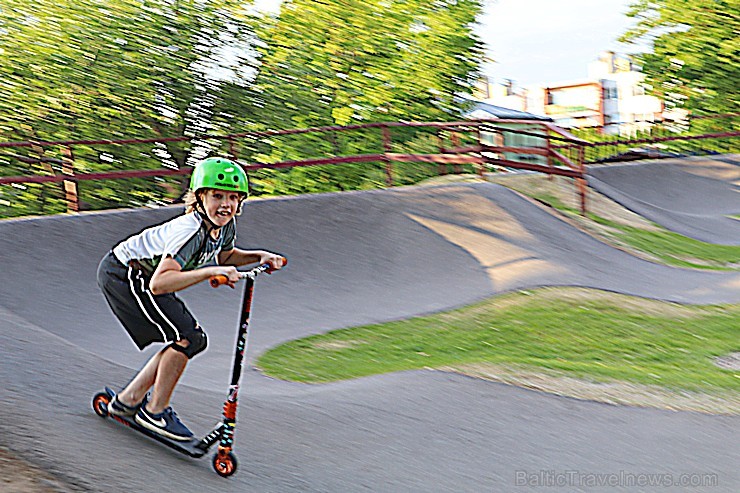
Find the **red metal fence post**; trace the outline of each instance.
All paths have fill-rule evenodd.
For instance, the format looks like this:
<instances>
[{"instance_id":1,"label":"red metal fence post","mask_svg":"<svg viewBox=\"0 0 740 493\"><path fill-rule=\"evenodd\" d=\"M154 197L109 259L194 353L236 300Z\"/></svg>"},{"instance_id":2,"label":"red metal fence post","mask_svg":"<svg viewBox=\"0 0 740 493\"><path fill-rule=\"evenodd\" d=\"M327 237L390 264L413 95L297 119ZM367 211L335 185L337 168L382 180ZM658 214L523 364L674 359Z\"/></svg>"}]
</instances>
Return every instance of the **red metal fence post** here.
<instances>
[{"instance_id":1,"label":"red metal fence post","mask_svg":"<svg viewBox=\"0 0 740 493\"><path fill-rule=\"evenodd\" d=\"M459 134L453 130L450 134L452 146L456 149L461 146ZM456 174L462 174L462 166L456 163L453 167L453 172Z\"/></svg>"},{"instance_id":2,"label":"red metal fence post","mask_svg":"<svg viewBox=\"0 0 740 493\"><path fill-rule=\"evenodd\" d=\"M485 174L486 159L483 155L483 151L481 148L480 152L480 156L481 160L478 166L478 173L480 178L484 178ZM476 132L477 144L480 148L482 145L482 137L481 126L475 126Z\"/></svg>"},{"instance_id":3,"label":"red metal fence post","mask_svg":"<svg viewBox=\"0 0 740 493\"><path fill-rule=\"evenodd\" d=\"M48 175L52 176L56 174L51 164L45 158L45 148L32 142L31 152L35 154L38 160L40 166ZM46 201L46 189L48 188L41 184L42 190L40 196L40 208L42 213L46 212L45 211Z\"/></svg>"},{"instance_id":4,"label":"red metal fence post","mask_svg":"<svg viewBox=\"0 0 740 493\"><path fill-rule=\"evenodd\" d=\"M585 178L586 174L586 170L584 162L585 158L585 144L580 144L578 147L578 166L582 174L582 178L577 178L577 183L579 191L580 199L581 210L581 214L585 216L587 213L587 182Z\"/></svg>"},{"instance_id":5,"label":"red metal fence post","mask_svg":"<svg viewBox=\"0 0 740 493\"><path fill-rule=\"evenodd\" d=\"M552 149L552 145L550 137L550 129L547 124L543 124L542 127L544 131L546 143L547 157L547 164L549 168L554 168ZM549 182L554 180L554 175L549 173L548 178Z\"/></svg>"},{"instance_id":6,"label":"red metal fence post","mask_svg":"<svg viewBox=\"0 0 740 493\"><path fill-rule=\"evenodd\" d=\"M441 135L442 130L437 130L437 134L436 137L438 145L438 150L439 154L443 154L445 152L444 141ZM447 165L439 162L438 167L438 175L442 176L447 174Z\"/></svg>"},{"instance_id":7,"label":"red metal fence post","mask_svg":"<svg viewBox=\"0 0 740 493\"><path fill-rule=\"evenodd\" d=\"M77 182L73 179L64 179L63 184L67 206L68 213L75 213L79 212L79 202ZM62 173L67 176L74 177L74 159L71 147L67 146L61 147L62 153Z\"/></svg>"},{"instance_id":8,"label":"red metal fence post","mask_svg":"<svg viewBox=\"0 0 740 493\"><path fill-rule=\"evenodd\" d=\"M382 133L383 147L386 158L385 160L386 164L386 182L387 186L392 187L393 185L393 178L392 161L388 158L388 154L392 151L392 144L390 130L388 126L384 124L381 128L382 128Z\"/></svg>"}]
</instances>

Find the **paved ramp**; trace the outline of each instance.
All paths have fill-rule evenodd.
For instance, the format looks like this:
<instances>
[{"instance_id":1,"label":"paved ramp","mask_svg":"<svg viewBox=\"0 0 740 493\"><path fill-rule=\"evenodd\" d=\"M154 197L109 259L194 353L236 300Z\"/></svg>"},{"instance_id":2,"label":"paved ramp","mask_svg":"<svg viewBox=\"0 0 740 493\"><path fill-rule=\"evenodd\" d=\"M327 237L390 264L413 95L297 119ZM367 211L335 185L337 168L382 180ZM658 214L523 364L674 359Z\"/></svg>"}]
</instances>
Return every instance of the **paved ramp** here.
<instances>
[{"instance_id":1,"label":"paved ramp","mask_svg":"<svg viewBox=\"0 0 740 493\"><path fill-rule=\"evenodd\" d=\"M670 159L589 168L589 185L629 209L673 231L704 242L731 245L740 245L740 155L697 157L685 159Z\"/></svg>"},{"instance_id":2,"label":"paved ramp","mask_svg":"<svg viewBox=\"0 0 740 493\"><path fill-rule=\"evenodd\" d=\"M148 356L138 352L111 315L94 282L97 261L120 238L180 213L177 208L103 213L1 222L0 331L0 401L4 416L0 423L0 443L20 452L84 490L93 491L379 491L515 491L515 471L579 470L584 472L717 472L722 491L735 491L740 484L737 467L738 418L622 408L554 397L455 375L429 371L409 372L318 386L273 381L250 369L245 374L236 449L242 471L227 482L215 476L206 460L191 461L93 415L88 400L103 384L121 385ZM239 224L239 245L279 250L291 259L288 269L257 281L249 358L283 341L340 327L395 319L450 308L515 289L549 285L585 286L685 303L740 302L740 272L699 272L665 267L642 261L594 240L508 189L490 183L311 196L250 202ZM240 292L201 285L182 294L211 336L209 350L190 365L173 403L196 432L203 433L216 421L228 377Z\"/></svg>"}]
</instances>

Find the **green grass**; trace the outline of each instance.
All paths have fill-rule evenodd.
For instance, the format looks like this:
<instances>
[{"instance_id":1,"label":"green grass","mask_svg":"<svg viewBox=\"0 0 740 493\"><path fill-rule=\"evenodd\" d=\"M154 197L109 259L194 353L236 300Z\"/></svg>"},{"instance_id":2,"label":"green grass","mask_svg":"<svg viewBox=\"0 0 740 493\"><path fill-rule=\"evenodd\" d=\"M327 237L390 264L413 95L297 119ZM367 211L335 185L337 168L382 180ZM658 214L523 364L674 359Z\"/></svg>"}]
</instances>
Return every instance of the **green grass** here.
<instances>
[{"instance_id":1,"label":"green grass","mask_svg":"<svg viewBox=\"0 0 740 493\"><path fill-rule=\"evenodd\" d=\"M704 269L727 270L740 267L740 246L732 246L711 244L683 236L677 233L661 229L657 231L650 231L609 221L605 219L594 216L592 220L618 230L617 235L619 239L632 247L655 256L668 265Z\"/></svg>"},{"instance_id":2,"label":"green grass","mask_svg":"<svg viewBox=\"0 0 740 493\"><path fill-rule=\"evenodd\" d=\"M740 267L740 246L717 245L696 240L667 230L655 224L655 230L647 230L605 219L589 212L586 217L594 222L610 228L617 239L632 248L646 253L658 259L667 265L689 268L716 270L734 270ZM557 198L551 195L542 194L533 196L536 200L545 203L562 212L571 215L578 215L579 211L565 205Z\"/></svg>"},{"instance_id":3,"label":"green grass","mask_svg":"<svg viewBox=\"0 0 740 493\"><path fill-rule=\"evenodd\" d=\"M740 373L720 368L713 364L714 358L740 349L738 338L739 305L690 307L588 290L542 289L528 293L516 293L494 298L459 310L401 321L339 330L286 343L267 352L258 360L258 366L271 376L292 381L320 383L412 369L449 367L480 363L553 371L566 376L597 381L620 381L661 386L669 389L707 392L740 391Z\"/></svg>"},{"instance_id":4,"label":"green grass","mask_svg":"<svg viewBox=\"0 0 740 493\"><path fill-rule=\"evenodd\" d=\"M454 368L478 374L474 368L490 368L524 376L533 374L555 379L560 376L593 382L616 382L662 388L671 393L695 392L731 401L736 410L740 399L740 372L720 368L714 364L714 358L740 350L738 325L740 305L692 307L589 290L563 289L541 289L501 296L454 311L389 323L343 329L283 344L262 355L257 364L267 374L277 378L308 383L321 383L399 371L426 368ZM622 244L644 252L668 265L716 270L737 269L740 265L740 247L708 244L657 227L653 230L640 229L588 214L587 219L602 226ZM569 215L578 215L579 211L564 205L556 196L542 195L533 197Z\"/></svg>"}]
</instances>

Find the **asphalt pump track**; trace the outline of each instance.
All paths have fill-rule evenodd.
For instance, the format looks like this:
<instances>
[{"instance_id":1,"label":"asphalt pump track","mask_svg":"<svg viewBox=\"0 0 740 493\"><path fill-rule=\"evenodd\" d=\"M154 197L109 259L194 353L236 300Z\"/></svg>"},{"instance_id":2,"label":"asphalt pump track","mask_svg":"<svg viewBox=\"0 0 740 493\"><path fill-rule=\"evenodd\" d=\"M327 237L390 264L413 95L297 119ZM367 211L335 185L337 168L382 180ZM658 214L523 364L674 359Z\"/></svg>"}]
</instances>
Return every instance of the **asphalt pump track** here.
<instances>
[{"instance_id":1,"label":"asphalt pump track","mask_svg":"<svg viewBox=\"0 0 740 493\"><path fill-rule=\"evenodd\" d=\"M548 475L662 473L677 477L687 473L717 474L719 485L711 491L738 491L739 417L616 406L565 398L444 372L429 370L403 372L323 385L306 385L269 379L253 368L255 356L281 342L337 328L391 320L453 308L500 293L543 286L581 286L682 303L740 302L740 272L707 272L672 268L643 261L588 236L531 201L503 187L488 182L250 201L239 223L238 245L280 251L291 260L287 270L257 281L248 362L242 386L236 444L240 472L226 481L213 473L207 460L191 460L97 417L90 408L89 397L105 384L122 385L152 353L139 353L109 311L95 284L97 261L121 238L181 213L181 208L142 209L0 222L0 311L1 445L62 479L73 490L119 492L215 491L430 492L526 491ZM209 350L191 363L172 403L197 435L214 425L226 390L240 291L214 290L204 284L185 291L183 297L209 333ZM600 491L568 483L561 491ZM631 491L635 488L608 487L608 491Z\"/></svg>"}]
</instances>

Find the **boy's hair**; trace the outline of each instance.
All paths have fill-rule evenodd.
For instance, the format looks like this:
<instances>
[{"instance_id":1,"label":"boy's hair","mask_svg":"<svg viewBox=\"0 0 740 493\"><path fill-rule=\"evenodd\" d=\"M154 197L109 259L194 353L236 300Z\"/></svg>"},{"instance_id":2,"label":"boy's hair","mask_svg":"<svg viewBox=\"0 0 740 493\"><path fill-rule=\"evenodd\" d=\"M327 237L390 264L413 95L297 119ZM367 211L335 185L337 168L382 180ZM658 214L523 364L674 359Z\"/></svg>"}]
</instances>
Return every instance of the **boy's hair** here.
<instances>
[{"instance_id":1,"label":"boy's hair","mask_svg":"<svg viewBox=\"0 0 740 493\"><path fill-rule=\"evenodd\" d=\"M193 212L197 210L198 202L196 193L192 190L188 190L185 195L183 199L185 204L185 213L188 214ZM239 204L236 215L241 215L242 210L243 200ZM204 193L211 189L205 188L198 190L199 193Z\"/></svg>"},{"instance_id":2,"label":"boy's hair","mask_svg":"<svg viewBox=\"0 0 740 493\"><path fill-rule=\"evenodd\" d=\"M189 189L184 196L185 210L186 215L195 211L197 206L197 198L195 192Z\"/></svg>"}]
</instances>

